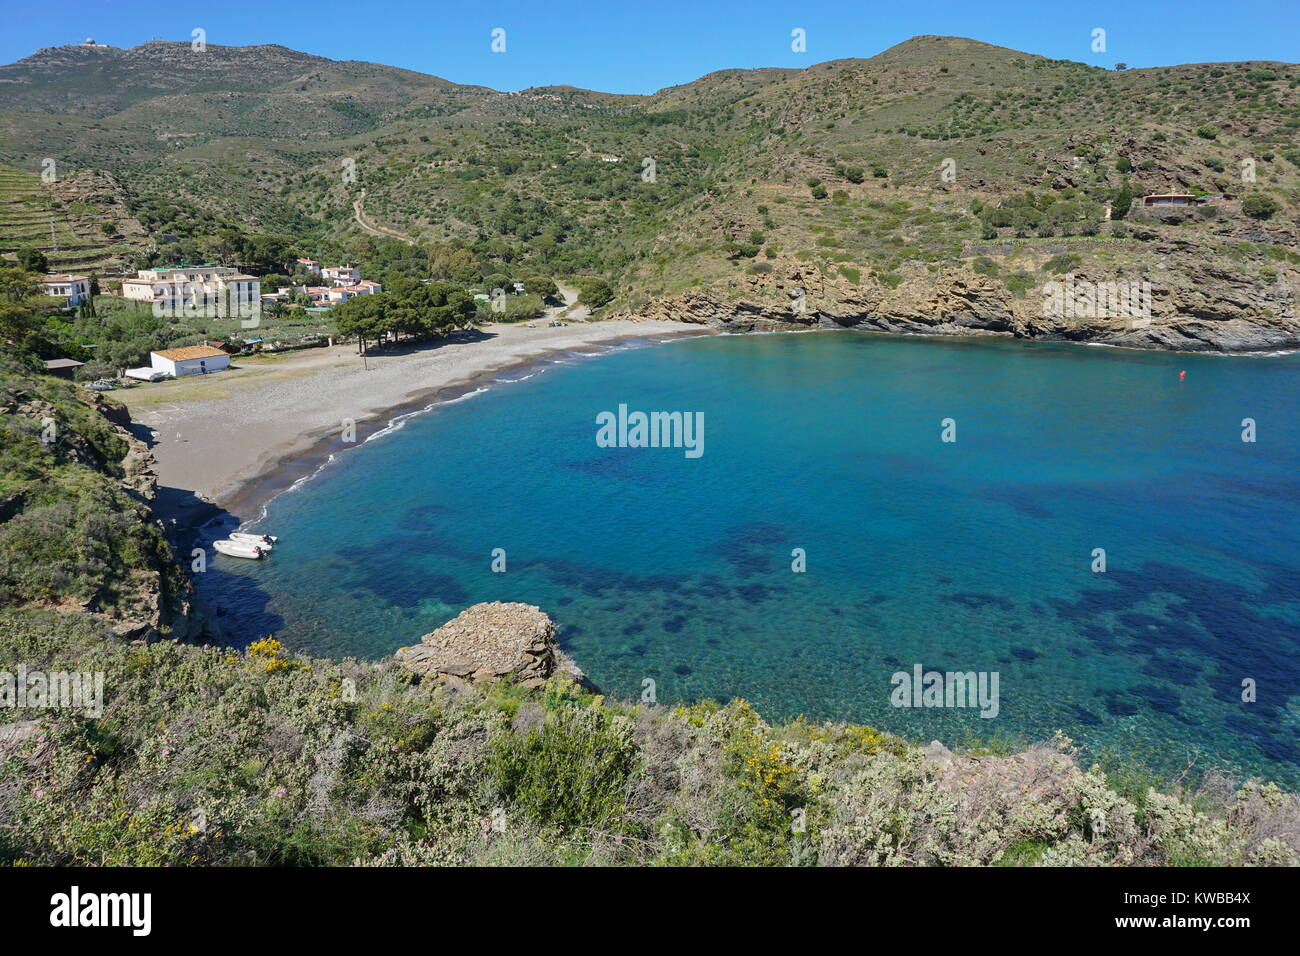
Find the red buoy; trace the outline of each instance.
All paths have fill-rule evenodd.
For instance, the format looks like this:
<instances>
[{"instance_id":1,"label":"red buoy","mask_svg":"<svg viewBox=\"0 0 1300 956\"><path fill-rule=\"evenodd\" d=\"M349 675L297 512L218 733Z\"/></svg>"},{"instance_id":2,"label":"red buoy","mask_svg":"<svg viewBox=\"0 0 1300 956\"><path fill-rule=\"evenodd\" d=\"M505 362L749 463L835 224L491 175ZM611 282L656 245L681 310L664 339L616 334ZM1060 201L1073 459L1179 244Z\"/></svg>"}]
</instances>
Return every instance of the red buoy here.
<instances>
[{"instance_id":1,"label":"red buoy","mask_svg":"<svg viewBox=\"0 0 1300 956\"><path fill-rule=\"evenodd\" d=\"M1186 370L1181 370L1179 374L1180 381L1185 379L1186 373L1187 375Z\"/></svg>"}]
</instances>

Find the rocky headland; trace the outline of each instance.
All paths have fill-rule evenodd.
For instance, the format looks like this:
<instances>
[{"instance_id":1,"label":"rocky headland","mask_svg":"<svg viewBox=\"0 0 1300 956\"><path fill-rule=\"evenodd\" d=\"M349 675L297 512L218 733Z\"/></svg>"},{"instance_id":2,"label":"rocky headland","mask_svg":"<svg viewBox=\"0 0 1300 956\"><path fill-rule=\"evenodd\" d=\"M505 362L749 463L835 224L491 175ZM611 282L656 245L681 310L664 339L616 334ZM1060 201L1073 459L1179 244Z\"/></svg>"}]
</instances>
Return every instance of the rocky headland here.
<instances>
[{"instance_id":1,"label":"rocky headland","mask_svg":"<svg viewBox=\"0 0 1300 956\"><path fill-rule=\"evenodd\" d=\"M974 271L969 265L906 279L895 288L860 285L814 267L792 264L735 280L735 288L692 290L652 301L635 312L643 318L699 324L726 332L850 329L901 334L978 336L1104 344L1131 348L1184 351L1258 352L1300 348L1300 286L1289 273L1275 282L1262 283L1229 268L1195 260L1192 243L1172 242L1158 250L1178 263L1166 269L1118 276L1082 268L1065 275L1041 275L1032 289L1016 296L997 278ZM1041 288L1049 282L1071 282L1077 287L1116 281L1148 283L1152 308L1150 316L1088 317L1086 308L1066 317L1047 316Z\"/></svg>"}]
</instances>

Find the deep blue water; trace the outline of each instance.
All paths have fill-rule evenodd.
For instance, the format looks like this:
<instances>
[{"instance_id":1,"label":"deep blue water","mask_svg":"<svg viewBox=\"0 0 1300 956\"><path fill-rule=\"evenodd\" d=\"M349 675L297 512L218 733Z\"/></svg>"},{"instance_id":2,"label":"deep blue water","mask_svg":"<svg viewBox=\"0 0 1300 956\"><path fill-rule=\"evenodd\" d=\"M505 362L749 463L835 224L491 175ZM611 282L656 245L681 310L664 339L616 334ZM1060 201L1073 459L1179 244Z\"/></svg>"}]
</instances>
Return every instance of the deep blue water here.
<instances>
[{"instance_id":1,"label":"deep blue water","mask_svg":"<svg viewBox=\"0 0 1300 956\"><path fill-rule=\"evenodd\" d=\"M950 745L990 737L1032 742L1060 729L1096 755L1112 751L1165 770L1219 763L1295 786L1300 780L1300 421L1300 357L1179 356L1040 344L887 338L847 333L694 338L543 365L537 374L407 419L402 427L339 455L314 478L272 501L258 526L282 536L272 558L257 564L216 556L199 584L235 638L273 633L290 647L318 654L378 657L410 643L476 601L503 600L538 604L558 621L566 649L608 694L636 699L650 677L662 702L744 696L769 718L846 719ZM975 709L891 707L891 674L917 664L939 671L997 671L1001 713L986 720ZM621 404L633 410L703 412L704 454L692 460L679 448L598 448L596 416ZM1257 442L1242 442L1242 419L1257 422ZM1256 681L1258 700L1242 702L1242 679ZM794 548L807 552L805 573L791 571ZM956 421L956 442L940 441L945 418ZM490 570L496 548L506 550L506 573ZM1106 549L1107 571L1092 571L1095 548Z\"/></svg>"}]
</instances>

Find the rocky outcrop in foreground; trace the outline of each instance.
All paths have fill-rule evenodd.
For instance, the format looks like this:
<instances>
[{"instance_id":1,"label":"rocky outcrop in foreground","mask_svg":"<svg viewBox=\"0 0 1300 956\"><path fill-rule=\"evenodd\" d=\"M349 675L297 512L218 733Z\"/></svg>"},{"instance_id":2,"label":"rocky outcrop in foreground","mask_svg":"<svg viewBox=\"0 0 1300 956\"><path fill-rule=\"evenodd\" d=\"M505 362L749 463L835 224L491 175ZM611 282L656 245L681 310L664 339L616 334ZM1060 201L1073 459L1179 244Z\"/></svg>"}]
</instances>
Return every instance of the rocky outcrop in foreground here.
<instances>
[{"instance_id":1,"label":"rocky outcrop in foreground","mask_svg":"<svg viewBox=\"0 0 1300 956\"><path fill-rule=\"evenodd\" d=\"M0 604L54 608L64 612L85 611L110 626L118 638L148 642L164 636L183 641L221 640L219 632L167 542L163 527L150 512L159 491L150 448L131 433L128 409L111 399L42 374L29 359L0 353L0 448L15 450L0 472Z\"/></svg>"},{"instance_id":2,"label":"rocky outcrop in foreground","mask_svg":"<svg viewBox=\"0 0 1300 956\"><path fill-rule=\"evenodd\" d=\"M405 668L423 677L449 676L480 682L507 680L529 687L541 686L552 676L564 676L585 687L591 686L584 673L557 647L555 622L537 607L520 603L489 602L472 605L451 621L423 637L420 644L399 649L395 656Z\"/></svg>"}]
</instances>

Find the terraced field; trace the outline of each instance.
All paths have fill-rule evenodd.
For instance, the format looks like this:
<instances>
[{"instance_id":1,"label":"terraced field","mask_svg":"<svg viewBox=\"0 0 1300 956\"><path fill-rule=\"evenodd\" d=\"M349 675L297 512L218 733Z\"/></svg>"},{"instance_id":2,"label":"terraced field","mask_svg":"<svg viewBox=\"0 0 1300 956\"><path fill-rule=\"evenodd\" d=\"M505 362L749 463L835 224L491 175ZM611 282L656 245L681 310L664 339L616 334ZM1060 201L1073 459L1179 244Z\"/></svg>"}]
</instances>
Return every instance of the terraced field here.
<instances>
[{"instance_id":1,"label":"terraced field","mask_svg":"<svg viewBox=\"0 0 1300 956\"><path fill-rule=\"evenodd\" d=\"M11 259L20 247L32 246L47 254L51 271L98 272L120 268L146 246L144 229L128 214L116 182L101 172L80 169L66 179L46 184L38 174L0 165L0 255Z\"/></svg>"}]
</instances>

